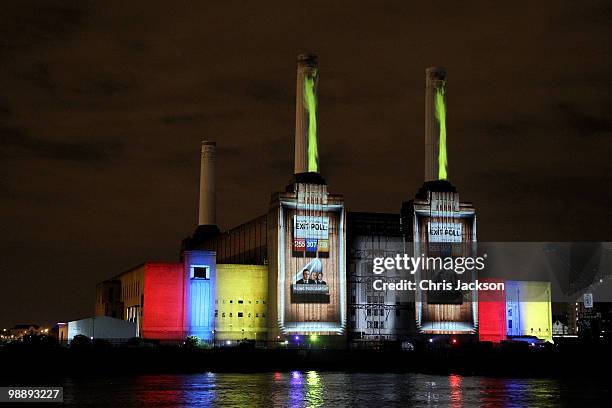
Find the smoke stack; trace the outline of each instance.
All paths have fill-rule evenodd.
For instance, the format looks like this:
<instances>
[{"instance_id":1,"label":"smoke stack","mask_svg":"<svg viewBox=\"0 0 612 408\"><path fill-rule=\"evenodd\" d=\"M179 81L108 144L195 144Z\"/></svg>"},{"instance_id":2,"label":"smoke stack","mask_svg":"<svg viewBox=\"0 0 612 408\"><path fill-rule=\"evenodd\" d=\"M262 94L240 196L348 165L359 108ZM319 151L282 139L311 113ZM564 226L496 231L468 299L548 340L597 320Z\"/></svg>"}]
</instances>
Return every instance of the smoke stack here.
<instances>
[{"instance_id":1,"label":"smoke stack","mask_svg":"<svg viewBox=\"0 0 612 408\"><path fill-rule=\"evenodd\" d=\"M318 56L309 54L298 56L296 100L296 122L295 145L295 165L294 174L309 173L319 173L317 131L317 110L318 88Z\"/></svg>"},{"instance_id":2,"label":"smoke stack","mask_svg":"<svg viewBox=\"0 0 612 408\"><path fill-rule=\"evenodd\" d=\"M209 141L202 141L201 152L200 192L199 193L199 225L216 225L216 143Z\"/></svg>"},{"instance_id":3,"label":"smoke stack","mask_svg":"<svg viewBox=\"0 0 612 408\"><path fill-rule=\"evenodd\" d=\"M445 96L446 88L446 69L438 67L431 67L426 69L425 123L425 181L444 179L448 178L448 172L446 133L446 100Z\"/></svg>"}]
</instances>

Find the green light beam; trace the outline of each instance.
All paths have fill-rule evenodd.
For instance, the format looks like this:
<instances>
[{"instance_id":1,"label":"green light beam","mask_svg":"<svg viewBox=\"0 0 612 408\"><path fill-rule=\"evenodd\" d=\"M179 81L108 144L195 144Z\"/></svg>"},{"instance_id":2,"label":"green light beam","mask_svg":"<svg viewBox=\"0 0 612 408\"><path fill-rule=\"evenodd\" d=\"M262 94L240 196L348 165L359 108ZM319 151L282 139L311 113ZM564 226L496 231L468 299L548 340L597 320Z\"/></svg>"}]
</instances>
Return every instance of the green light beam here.
<instances>
[{"instance_id":1,"label":"green light beam","mask_svg":"<svg viewBox=\"0 0 612 408\"><path fill-rule=\"evenodd\" d=\"M440 134L439 143L438 166L438 179L447 179L447 163L448 165L447 156L446 131L446 112L444 96L445 91L443 86L439 88L436 88L435 103L435 116L438 121Z\"/></svg>"},{"instance_id":2,"label":"green light beam","mask_svg":"<svg viewBox=\"0 0 612 408\"><path fill-rule=\"evenodd\" d=\"M318 157L317 134L316 104L315 85L315 80L316 72L311 76L306 75L304 79L304 104L309 114L308 135L308 172L318 172Z\"/></svg>"}]
</instances>

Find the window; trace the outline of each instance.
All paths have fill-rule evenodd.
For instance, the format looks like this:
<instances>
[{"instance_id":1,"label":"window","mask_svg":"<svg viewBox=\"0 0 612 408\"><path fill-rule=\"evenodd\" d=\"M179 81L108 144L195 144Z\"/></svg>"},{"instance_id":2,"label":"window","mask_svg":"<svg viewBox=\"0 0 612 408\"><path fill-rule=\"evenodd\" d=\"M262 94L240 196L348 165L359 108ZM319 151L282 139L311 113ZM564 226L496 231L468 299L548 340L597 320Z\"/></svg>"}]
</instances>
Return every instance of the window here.
<instances>
[{"instance_id":1,"label":"window","mask_svg":"<svg viewBox=\"0 0 612 408\"><path fill-rule=\"evenodd\" d=\"M511 329L512 329L512 320L508 320L508 328Z\"/></svg>"},{"instance_id":2,"label":"window","mask_svg":"<svg viewBox=\"0 0 612 408\"><path fill-rule=\"evenodd\" d=\"M508 312L508 316L510 316L511 318L512 314L512 309L509 309Z\"/></svg>"},{"instance_id":3,"label":"window","mask_svg":"<svg viewBox=\"0 0 612 408\"><path fill-rule=\"evenodd\" d=\"M262 317L266 318L264 317L266 317L265 313L262 313Z\"/></svg>"},{"instance_id":4,"label":"window","mask_svg":"<svg viewBox=\"0 0 612 408\"><path fill-rule=\"evenodd\" d=\"M378 316L378 309L375 309L374 312L374 316Z\"/></svg>"},{"instance_id":5,"label":"window","mask_svg":"<svg viewBox=\"0 0 612 408\"><path fill-rule=\"evenodd\" d=\"M210 275L209 274L210 270L210 266L198 265L194 265L192 266L191 267L191 273L190 275L191 279L197 279L206 280L210 279Z\"/></svg>"},{"instance_id":6,"label":"window","mask_svg":"<svg viewBox=\"0 0 612 408\"><path fill-rule=\"evenodd\" d=\"M380 322L377 321L372 322L374 323L374 328L378 328L378 323Z\"/></svg>"},{"instance_id":7,"label":"window","mask_svg":"<svg viewBox=\"0 0 612 408\"><path fill-rule=\"evenodd\" d=\"M232 304L233 302L233 300L230 300L229 303Z\"/></svg>"},{"instance_id":8,"label":"window","mask_svg":"<svg viewBox=\"0 0 612 408\"><path fill-rule=\"evenodd\" d=\"M243 304L244 303L243 300L238 300L238 304Z\"/></svg>"},{"instance_id":9,"label":"window","mask_svg":"<svg viewBox=\"0 0 612 408\"><path fill-rule=\"evenodd\" d=\"M367 309L367 316L371 316L371 309Z\"/></svg>"},{"instance_id":10,"label":"window","mask_svg":"<svg viewBox=\"0 0 612 408\"><path fill-rule=\"evenodd\" d=\"M259 316L259 315L257 312L255 317L258 318Z\"/></svg>"},{"instance_id":11,"label":"window","mask_svg":"<svg viewBox=\"0 0 612 408\"><path fill-rule=\"evenodd\" d=\"M380 322L380 329L384 329L384 322Z\"/></svg>"},{"instance_id":12,"label":"window","mask_svg":"<svg viewBox=\"0 0 612 408\"><path fill-rule=\"evenodd\" d=\"M259 300L256 300L256 304L259 304Z\"/></svg>"},{"instance_id":13,"label":"window","mask_svg":"<svg viewBox=\"0 0 612 408\"><path fill-rule=\"evenodd\" d=\"M225 314L225 312L223 312L222 315L223 318L226 317Z\"/></svg>"},{"instance_id":14,"label":"window","mask_svg":"<svg viewBox=\"0 0 612 408\"><path fill-rule=\"evenodd\" d=\"M214 316L217 317L218 317L218 310L215 310Z\"/></svg>"},{"instance_id":15,"label":"window","mask_svg":"<svg viewBox=\"0 0 612 408\"><path fill-rule=\"evenodd\" d=\"M251 318L251 313L248 313L248 317Z\"/></svg>"},{"instance_id":16,"label":"window","mask_svg":"<svg viewBox=\"0 0 612 408\"><path fill-rule=\"evenodd\" d=\"M351 316L355 316L355 313L356 315L355 309L351 309Z\"/></svg>"},{"instance_id":17,"label":"window","mask_svg":"<svg viewBox=\"0 0 612 408\"><path fill-rule=\"evenodd\" d=\"M229 314L229 317L233 317L233 313L231 311Z\"/></svg>"},{"instance_id":18,"label":"window","mask_svg":"<svg viewBox=\"0 0 612 408\"><path fill-rule=\"evenodd\" d=\"M243 317L243 312L238 312L238 316L239 318Z\"/></svg>"},{"instance_id":19,"label":"window","mask_svg":"<svg viewBox=\"0 0 612 408\"><path fill-rule=\"evenodd\" d=\"M374 322L370 321L367 321L367 328L372 328L372 323Z\"/></svg>"},{"instance_id":20,"label":"window","mask_svg":"<svg viewBox=\"0 0 612 408\"><path fill-rule=\"evenodd\" d=\"M367 296L367 303L372 303L372 298L371 296Z\"/></svg>"}]
</instances>

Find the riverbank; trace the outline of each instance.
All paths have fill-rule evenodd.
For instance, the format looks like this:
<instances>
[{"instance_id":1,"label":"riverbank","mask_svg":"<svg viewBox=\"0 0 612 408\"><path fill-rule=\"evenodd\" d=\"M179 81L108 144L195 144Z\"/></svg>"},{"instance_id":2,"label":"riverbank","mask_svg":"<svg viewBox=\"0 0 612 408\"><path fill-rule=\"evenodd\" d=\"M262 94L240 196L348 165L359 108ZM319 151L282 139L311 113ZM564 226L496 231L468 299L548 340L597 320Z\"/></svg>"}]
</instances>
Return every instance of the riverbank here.
<instances>
[{"instance_id":1,"label":"riverbank","mask_svg":"<svg viewBox=\"0 0 612 408\"><path fill-rule=\"evenodd\" d=\"M192 349L174 346L81 348L49 347L16 344L0 348L0 360L3 364L1 377L27 376L44 374L55 375L140 374L219 372L257 372L305 370L356 372L415 372L433 374L450 374L519 377L537 377L584 376L605 369L597 364L609 360L611 352L604 345L539 348L527 347L500 348L475 345L416 351L388 350L277 349L246 349L238 348Z\"/></svg>"}]
</instances>

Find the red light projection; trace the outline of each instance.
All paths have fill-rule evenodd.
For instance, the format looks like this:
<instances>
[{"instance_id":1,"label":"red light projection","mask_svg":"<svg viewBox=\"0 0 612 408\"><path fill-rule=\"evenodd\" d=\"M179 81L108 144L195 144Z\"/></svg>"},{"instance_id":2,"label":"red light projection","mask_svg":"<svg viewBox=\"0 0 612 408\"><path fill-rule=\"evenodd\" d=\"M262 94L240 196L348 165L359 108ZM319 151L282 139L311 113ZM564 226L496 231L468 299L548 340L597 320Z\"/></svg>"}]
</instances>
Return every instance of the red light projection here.
<instances>
[{"instance_id":1,"label":"red light projection","mask_svg":"<svg viewBox=\"0 0 612 408\"><path fill-rule=\"evenodd\" d=\"M183 265L179 263L146 263L144 275L144 290L145 296L143 306L143 334L144 338L167 339L180 339L185 337L185 330L183 323Z\"/></svg>"},{"instance_id":2,"label":"red light projection","mask_svg":"<svg viewBox=\"0 0 612 408\"><path fill-rule=\"evenodd\" d=\"M506 338L506 322L505 305L506 307L505 291L478 291L478 305L479 341L499 342ZM504 283L504 280L500 279L489 278L487 279L481 279L481 282Z\"/></svg>"}]
</instances>

